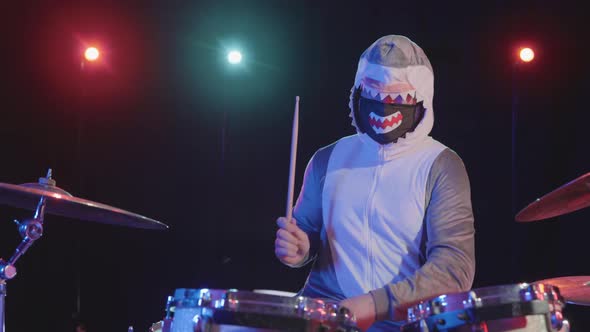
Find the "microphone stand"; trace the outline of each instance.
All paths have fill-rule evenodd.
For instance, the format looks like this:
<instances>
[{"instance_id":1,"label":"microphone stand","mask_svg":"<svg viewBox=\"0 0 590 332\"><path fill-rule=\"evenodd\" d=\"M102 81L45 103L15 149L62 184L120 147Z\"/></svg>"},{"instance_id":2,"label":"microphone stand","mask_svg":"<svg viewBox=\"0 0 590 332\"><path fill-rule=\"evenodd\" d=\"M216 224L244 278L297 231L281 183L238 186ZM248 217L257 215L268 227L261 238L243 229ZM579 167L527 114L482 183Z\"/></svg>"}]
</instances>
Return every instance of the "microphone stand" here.
<instances>
[{"instance_id":1,"label":"microphone stand","mask_svg":"<svg viewBox=\"0 0 590 332\"><path fill-rule=\"evenodd\" d=\"M43 195L40 199L37 205L33 219L27 219L22 222L15 220L15 222L18 226L18 231L23 239L16 249L12 257L7 262L0 258L0 332L5 332L5 308L6 286L6 281L12 279L16 276L17 272L15 265L18 259L30 248L32 244L42 236L43 232L43 222L46 203L46 199ZM39 184L46 186L55 186L55 181L51 177L51 168L49 170L46 178L39 178Z\"/></svg>"}]
</instances>

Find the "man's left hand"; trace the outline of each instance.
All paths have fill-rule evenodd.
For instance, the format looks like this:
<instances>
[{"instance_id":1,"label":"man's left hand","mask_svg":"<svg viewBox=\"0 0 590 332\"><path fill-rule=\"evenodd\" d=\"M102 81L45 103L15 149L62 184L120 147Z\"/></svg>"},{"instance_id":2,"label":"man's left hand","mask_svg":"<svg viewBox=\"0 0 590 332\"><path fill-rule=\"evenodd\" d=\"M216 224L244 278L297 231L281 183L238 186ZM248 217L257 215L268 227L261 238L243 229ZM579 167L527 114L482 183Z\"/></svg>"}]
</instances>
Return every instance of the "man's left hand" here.
<instances>
[{"instance_id":1,"label":"man's left hand","mask_svg":"<svg viewBox=\"0 0 590 332\"><path fill-rule=\"evenodd\" d=\"M348 308L351 312L356 318L357 322L357 326L364 331L368 329L375 321L376 314L375 309L375 305L373 297L371 294L365 294L353 297L344 300L340 302L340 305Z\"/></svg>"}]
</instances>

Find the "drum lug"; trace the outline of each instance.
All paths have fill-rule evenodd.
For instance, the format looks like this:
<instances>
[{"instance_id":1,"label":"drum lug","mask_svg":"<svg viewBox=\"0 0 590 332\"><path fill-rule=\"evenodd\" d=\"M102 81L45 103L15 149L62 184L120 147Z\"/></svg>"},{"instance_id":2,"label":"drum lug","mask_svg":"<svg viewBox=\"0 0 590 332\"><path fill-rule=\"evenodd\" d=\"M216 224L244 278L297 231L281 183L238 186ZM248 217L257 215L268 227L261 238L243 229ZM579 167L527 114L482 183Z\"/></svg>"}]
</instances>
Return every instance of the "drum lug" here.
<instances>
[{"instance_id":1,"label":"drum lug","mask_svg":"<svg viewBox=\"0 0 590 332\"><path fill-rule=\"evenodd\" d=\"M421 320L419 325L420 331L421 332L429 332L428 324L427 324L425 320Z\"/></svg>"},{"instance_id":2,"label":"drum lug","mask_svg":"<svg viewBox=\"0 0 590 332\"><path fill-rule=\"evenodd\" d=\"M231 289L225 293L224 300L224 306L223 306L225 309L236 310L238 309L239 301L237 293L237 290Z\"/></svg>"},{"instance_id":3,"label":"drum lug","mask_svg":"<svg viewBox=\"0 0 590 332\"><path fill-rule=\"evenodd\" d=\"M570 332L570 324L568 320L563 320L561 329L557 332Z\"/></svg>"},{"instance_id":4,"label":"drum lug","mask_svg":"<svg viewBox=\"0 0 590 332\"><path fill-rule=\"evenodd\" d=\"M482 302L481 298L477 296L476 292L472 290L468 294L468 298L466 302L464 302L464 308L468 309L469 308L478 308L482 306Z\"/></svg>"},{"instance_id":5,"label":"drum lug","mask_svg":"<svg viewBox=\"0 0 590 332\"><path fill-rule=\"evenodd\" d=\"M207 289L208 290L203 290L201 293L201 295L198 301L198 305L203 307L207 307L210 306L212 301L211 292Z\"/></svg>"},{"instance_id":6,"label":"drum lug","mask_svg":"<svg viewBox=\"0 0 590 332\"><path fill-rule=\"evenodd\" d=\"M562 329L564 325L564 319L562 313L559 311L552 310L551 315L551 324L552 328L556 331L562 331Z\"/></svg>"},{"instance_id":7,"label":"drum lug","mask_svg":"<svg viewBox=\"0 0 590 332\"><path fill-rule=\"evenodd\" d=\"M344 321L349 320L352 314L351 313L349 309L345 307L340 307L337 312L337 317L339 321Z\"/></svg>"}]
</instances>

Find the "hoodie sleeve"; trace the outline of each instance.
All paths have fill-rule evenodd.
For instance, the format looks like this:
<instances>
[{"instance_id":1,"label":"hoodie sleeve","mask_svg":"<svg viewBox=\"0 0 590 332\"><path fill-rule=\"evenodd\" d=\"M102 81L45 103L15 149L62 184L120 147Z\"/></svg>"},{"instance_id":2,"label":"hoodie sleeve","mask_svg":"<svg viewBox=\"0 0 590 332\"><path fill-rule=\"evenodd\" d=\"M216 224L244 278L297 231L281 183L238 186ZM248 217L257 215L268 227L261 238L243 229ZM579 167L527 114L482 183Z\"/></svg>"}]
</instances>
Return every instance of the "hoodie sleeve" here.
<instances>
[{"instance_id":1,"label":"hoodie sleeve","mask_svg":"<svg viewBox=\"0 0 590 332\"><path fill-rule=\"evenodd\" d=\"M319 247L320 237L320 232L323 224L322 215L322 192L326 174L328 161L334 146L334 144L317 151L312 157L308 163L305 172L302 187L295 205L293 215L297 221L297 225L308 235L310 242L310 250L305 260L301 263L293 267L300 267L315 259Z\"/></svg>"},{"instance_id":2,"label":"hoodie sleeve","mask_svg":"<svg viewBox=\"0 0 590 332\"><path fill-rule=\"evenodd\" d=\"M437 157L431 169L427 184L427 207L425 212L426 252L426 262L411 277L399 282L389 284L382 288L371 291L375 301L378 320L391 319L398 320L405 317L405 308L422 300L428 299L442 294L467 291L471 288L475 272L474 221L472 209L469 179L464 165L459 156L450 149L446 149Z\"/></svg>"}]
</instances>

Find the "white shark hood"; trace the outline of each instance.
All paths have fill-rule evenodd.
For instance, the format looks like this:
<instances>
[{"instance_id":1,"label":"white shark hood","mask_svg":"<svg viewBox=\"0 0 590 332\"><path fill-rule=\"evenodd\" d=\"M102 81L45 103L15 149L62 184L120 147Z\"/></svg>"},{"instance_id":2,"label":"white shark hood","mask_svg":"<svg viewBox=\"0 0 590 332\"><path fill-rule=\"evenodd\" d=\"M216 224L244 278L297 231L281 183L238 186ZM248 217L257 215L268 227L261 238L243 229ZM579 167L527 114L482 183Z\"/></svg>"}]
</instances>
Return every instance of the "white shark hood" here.
<instances>
[{"instance_id":1,"label":"white shark hood","mask_svg":"<svg viewBox=\"0 0 590 332\"><path fill-rule=\"evenodd\" d=\"M352 110L352 103L354 91L362 85L363 89L362 95L386 103L409 103L412 99L423 103L425 110L424 116L414 131L407 133L405 137L401 137L396 143L392 143L385 145L398 150L428 136L433 126L434 120L432 103L434 91L434 77L432 67L427 57L422 49L408 38L400 35L388 35L378 39L364 51L360 58L354 84L351 93L349 106L351 110L350 114L353 124L364 141L372 141L367 134L362 134L356 124Z\"/></svg>"}]
</instances>

